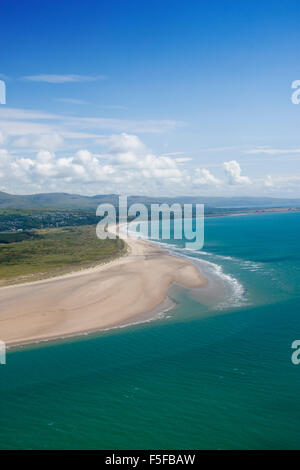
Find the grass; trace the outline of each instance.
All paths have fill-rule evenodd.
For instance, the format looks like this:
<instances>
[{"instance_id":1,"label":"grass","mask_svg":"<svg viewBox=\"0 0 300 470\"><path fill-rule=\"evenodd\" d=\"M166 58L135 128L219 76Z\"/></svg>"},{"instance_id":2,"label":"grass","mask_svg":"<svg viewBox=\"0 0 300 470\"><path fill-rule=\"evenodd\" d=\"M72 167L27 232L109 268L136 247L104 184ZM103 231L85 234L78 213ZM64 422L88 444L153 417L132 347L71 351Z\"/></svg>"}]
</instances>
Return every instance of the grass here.
<instances>
[{"instance_id":1,"label":"grass","mask_svg":"<svg viewBox=\"0 0 300 470\"><path fill-rule=\"evenodd\" d=\"M0 245L3 244L8 244L22 241L34 238L38 238L40 236L34 231L25 231L21 232L0 233Z\"/></svg>"},{"instance_id":2,"label":"grass","mask_svg":"<svg viewBox=\"0 0 300 470\"><path fill-rule=\"evenodd\" d=\"M21 241L17 240L9 243L0 244L0 284L5 284L15 282L23 282L27 280L33 280L58 275L70 271L106 262L123 254L126 252L126 246L123 240L118 239L114 240L100 240L96 237L95 226L81 226L77 227L69 227L53 229L45 229L32 232L32 236Z\"/></svg>"}]
</instances>

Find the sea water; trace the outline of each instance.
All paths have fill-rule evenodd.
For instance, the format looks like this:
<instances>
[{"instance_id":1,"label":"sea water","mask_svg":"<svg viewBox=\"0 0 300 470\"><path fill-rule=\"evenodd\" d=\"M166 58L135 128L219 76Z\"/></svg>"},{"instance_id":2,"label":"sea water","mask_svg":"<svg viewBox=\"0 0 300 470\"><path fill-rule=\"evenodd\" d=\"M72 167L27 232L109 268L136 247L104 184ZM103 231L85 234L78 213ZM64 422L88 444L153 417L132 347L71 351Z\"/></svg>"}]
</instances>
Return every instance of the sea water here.
<instances>
[{"instance_id":1,"label":"sea water","mask_svg":"<svg viewBox=\"0 0 300 470\"><path fill-rule=\"evenodd\" d=\"M300 213L273 213L230 217L209 218L205 219L205 246L198 252L186 250L182 240L162 241L174 254L187 257L198 266L210 282L200 293L174 287L168 292L176 307L159 315L153 321L52 344L41 344L8 353L6 365L0 365L0 449L300 449L300 403L300 367L291 362L291 343L300 337Z\"/></svg>"}]
</instances>

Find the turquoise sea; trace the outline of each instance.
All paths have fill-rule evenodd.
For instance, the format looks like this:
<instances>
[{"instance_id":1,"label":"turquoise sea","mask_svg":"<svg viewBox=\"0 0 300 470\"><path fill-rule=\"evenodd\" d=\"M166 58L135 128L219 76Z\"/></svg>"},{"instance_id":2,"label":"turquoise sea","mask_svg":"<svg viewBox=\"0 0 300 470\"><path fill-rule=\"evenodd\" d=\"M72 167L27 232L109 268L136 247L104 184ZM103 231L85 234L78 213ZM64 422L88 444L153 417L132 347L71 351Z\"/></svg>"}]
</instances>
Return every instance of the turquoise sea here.
<instances>
[{"instance_id":1,"label":"turquoise sea","mask_svg":"<svg viewBox=\"0 0 300 470\"><path fill-rule=\"evenodd\" d=\"M300 336L300 213L274 213L231 217L208 218L205 222L205 247L199 252L186 251L181 241L170 242L168 247L180 255L192 257L211 282L200 295L173 287L169 293L177 306L153 321L54 344L44 344L8 353L6 366L0 365L0 449L295 449L300 448L300 367L291 363L291 343Z\"/></svg>"}]
</instances>

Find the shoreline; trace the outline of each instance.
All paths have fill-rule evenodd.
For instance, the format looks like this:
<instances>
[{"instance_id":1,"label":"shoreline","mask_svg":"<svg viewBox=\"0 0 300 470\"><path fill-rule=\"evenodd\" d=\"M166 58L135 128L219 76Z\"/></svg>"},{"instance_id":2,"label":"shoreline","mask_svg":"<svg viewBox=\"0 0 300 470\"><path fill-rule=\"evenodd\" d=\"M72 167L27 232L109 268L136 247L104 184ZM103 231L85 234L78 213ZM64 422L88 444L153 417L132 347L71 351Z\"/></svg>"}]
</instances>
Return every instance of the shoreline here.
<instances>
[{"instance_id":1,"label":"shoreline","mask_svg":"<svg viewBox=\"0 0 300 470\"><path fill-rule=\"evenodd\" d=\"M240 212L236 212L211 214L205 214L205 218L219 218L226 217L245 216L249 215L272 214L277 214L296 213L300 212L300 206L298 207L293 207L271 208L255 208Z\"/></svg>"},{"instance_id":2,"label":"shoreline","mask_svg":"<svg viewBox=\"0 0 300 470\"><path fill-rule=\"evenodd\" d=\"M170 286L175 284L192 289L196 289L206 286L208 281L193 263L181 257L171 254L166 250L149 241L128 237L126 241L128 250L127 254L109 262L95 267L29 283L11 285L0 287L0 339L5 342L9 349L49 341L56 341L95 333L152 320L169 300L167 294Z\"/></svg>"},{"instance_id":3,"label":"shoreline","mask_svg":"<svg viewBox=\"0 0 300 470\"><path fill-rule=\"evenodd\" d=\"M89 336L95 336L99 334L128 327L152 322L160 318L160 316L173 309L177 305L166 295L165 300L159 305L149 312L142 313L130 318L122 323L100 329L98 328L76 333L66 334L62 336L53 337L42 339L38 339L34 341L31 340L26 342L7 344L7 351L16 351L34 347L44 344L57 344L71 340L78 339Z\"/></svg>"}]
</instances>

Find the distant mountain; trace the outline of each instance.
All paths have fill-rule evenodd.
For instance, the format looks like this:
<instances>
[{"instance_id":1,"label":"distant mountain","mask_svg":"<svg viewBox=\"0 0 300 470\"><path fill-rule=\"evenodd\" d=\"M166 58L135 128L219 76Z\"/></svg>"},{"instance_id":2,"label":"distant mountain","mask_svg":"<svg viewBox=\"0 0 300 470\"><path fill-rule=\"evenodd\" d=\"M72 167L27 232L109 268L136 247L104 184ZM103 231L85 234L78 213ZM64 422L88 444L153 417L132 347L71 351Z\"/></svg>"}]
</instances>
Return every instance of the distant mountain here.
<instances>
[{"instance_id":1,"label":"distant mountain","mask_svg":"<svg viewBox=\"0 0 300 470\"><path fill-rule=\"evenodd\" d=\"M84 196L76 194L60 193L45 193L29 195L12 195L4 192L0 192L0 209L76 209L95 210L98 205L105 202L114 204L118 203L119 196L115 194L88 196ZM300 199L289 199L265 197L200 197L202 196L188 197L183 196L174 198L168 197L160 197L138 196L128 196L128 204L138 202L147 204L156 203L167 203L171 204L175 202L184 203L202 203L209 207L216 208L235 208L276 207L300 206Z\"/></svg>"},{"instance_id":2,"label":"distant mountain","mask_svg":"<svg viewBox=\"0 0 300 470\"><path fill-rule=\"evenodd\" d=\"M117 195L90 196L83 196L75 194L61 193L45 193L29 195L12 195L4 192L0 192L0 208L5 209L87 209L94 210L100 203L107 202L115 203L119 200Z\"/></svg>"}]
</instances>

